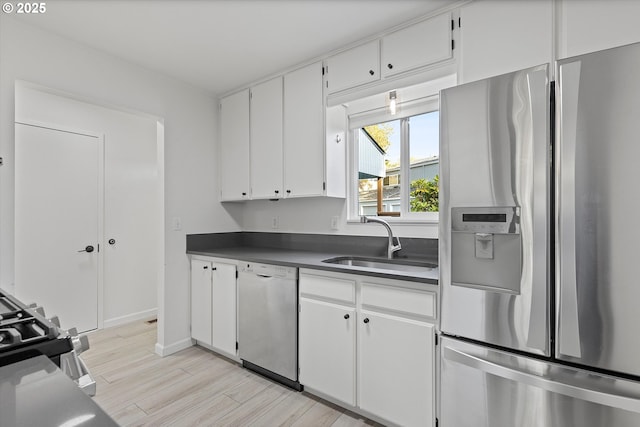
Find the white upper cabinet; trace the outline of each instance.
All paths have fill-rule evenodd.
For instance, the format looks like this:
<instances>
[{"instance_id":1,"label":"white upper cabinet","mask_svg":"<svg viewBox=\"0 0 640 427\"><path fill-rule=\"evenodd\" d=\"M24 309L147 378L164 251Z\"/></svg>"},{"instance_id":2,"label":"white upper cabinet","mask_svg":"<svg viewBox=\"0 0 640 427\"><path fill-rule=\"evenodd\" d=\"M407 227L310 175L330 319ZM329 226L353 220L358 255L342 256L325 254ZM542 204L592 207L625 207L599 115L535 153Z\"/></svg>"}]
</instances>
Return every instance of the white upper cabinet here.
<instances>
[{"instance_id":1,"label":"white upper cabinet","mask_svg":"<svg viewBox=\"0 0 640 427\"><path fill-rule=\"evenodd\" d=\"M330 93L336 92L379 80L380 76L379 41L375 40L327 58L327 88Z\"/></svg>"},{"instance_id":2,"label":"white upper cabinet","mask_svg":"<svg viewBox=\"0 0 640 427\"><path fill-rule=\"evenodd\" d=\"M449 12L394 32L382 38L381 43L381 70L383 78L452 58L452 18Z\"/></svg>"},{"instance_id":3,"label":"white upper cabinet","mask_svg":"<svg viewBox=\"0 0 640 427\"><path fill-rule=\"evenodd\" d=\"M249 163L250 140L249 125L249 90L247 89L222 99L220 104L221 124L221 133L220 156L218 160L220 172L220 197L221 201L244 200L250 198Z\"/></svg>"},{"instance_id":4,"label":"white upper cabinet","mask_svg":"<svg viewBox=\"0 0 640 427\"><path fill-rule=\"evenodd\" d=\"M324 171L325 159L323 99L322 80L322 63L318 62L284 75L284 183L285 197L296 197L319 196L323 195L325 175Z\"/></svg>"},{"instance_id":5,"label":"white upper cabinet","mask_svg":"<svg viewBox=\"0 0 640 427\"><path fill-rule=\"evenodd\" d=\"M603 1L581 0L558 0L560 7L559 41L558 58L564 58L632 43L640 42L640 26L637 19L640 15L640 2L628 0L611 0Z\"/></svg>"},{"instance_id":6,"label":"white upper cabinet","mask_svg":"<svg viewBox=\"0 0 640 427\"><path fill-rule=\"evenodd\" d=\"M283 77L278 77L255 86L251 89L250 116L250 139L251 155L250 159L251 183L251 198L256 199L270 199L283 197Z\"/></svg>"},{"instance_id":7,"label":"white upper cabinet","mask_svg":"<svg viewBox=\"0 0 640 427\"><path fill-rule=\"evenodd\" d=\"M537 65L551 62L553 58L553 0L524 1L478 0L470 3L461 8L460 13L461 27L460 25L461 51L459 62L459 82L464 83L502 74Z\"/></svg>"}]
</instances>

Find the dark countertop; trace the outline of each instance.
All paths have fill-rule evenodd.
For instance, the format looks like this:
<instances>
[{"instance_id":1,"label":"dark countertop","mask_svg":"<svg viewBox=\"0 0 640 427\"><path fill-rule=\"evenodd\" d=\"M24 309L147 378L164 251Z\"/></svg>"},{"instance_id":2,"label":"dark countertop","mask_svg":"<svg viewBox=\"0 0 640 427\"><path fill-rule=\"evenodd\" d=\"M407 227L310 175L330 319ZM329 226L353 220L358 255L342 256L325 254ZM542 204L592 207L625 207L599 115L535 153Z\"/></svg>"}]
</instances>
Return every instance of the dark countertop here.
<instances>
[{"instance_id":1,"label":"dark countertop","mask_svg":"<svg viewBox=\"0 0 640 427\"><path fill-rule=\"evenodd\" d=\"M20 427L77 425L102 427L119 426L116 422L108 415L68 377L52 362L45 356L39 356L0 367L0 426Z\"/></svg>"},{"instance_id":2,"label":"dark countertop","mask_svg":"<svg viewBox=\"0 0 640 427\"><path fill-rule=\"evenodd\" d=\"M362 254L325 252L272 248L238 246L236 247L186 250L188 254L221 258L286 266L355 274L424 283L432 285L438 285L439 272L437 267L425 272L407 272L392 270L387 270L326 263L322 262L323 260L341 256L362 256ZM411 257L399 258L408 261L427 261L424 259L418 259Z\"/></svg>"}]
</instances>

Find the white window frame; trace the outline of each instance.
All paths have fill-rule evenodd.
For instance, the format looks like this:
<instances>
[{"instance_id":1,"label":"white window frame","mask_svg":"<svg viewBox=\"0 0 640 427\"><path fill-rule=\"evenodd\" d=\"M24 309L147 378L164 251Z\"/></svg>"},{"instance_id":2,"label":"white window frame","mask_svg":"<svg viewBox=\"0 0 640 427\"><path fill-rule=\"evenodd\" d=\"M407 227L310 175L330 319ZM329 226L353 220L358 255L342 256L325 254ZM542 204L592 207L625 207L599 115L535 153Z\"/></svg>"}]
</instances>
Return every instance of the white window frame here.
<instances>
[{"instance_id":1,"label":"white window frame","mask_svg":"<svg viewBox=\"0 0 640 427\"><path fill-rule=\"evenodd\" d=\"M399 120L439 110L439 95L433 95L399 104L398 113L392 116L386 108L380 108L355 114L349 115L348 152L349 173L348 182L349 187L347 192L348 198L349 222L359 221L358 160L358 132L361 127L395 120ZM401 159L400 177L401 187L401 213L399 217L385 216L384 219L391 223L437 223L439 219L439 212L409 212L409 173L410 152L409 141L409 126L408 121L401 121L400 155Z\"/></svg>"}]
</instances>

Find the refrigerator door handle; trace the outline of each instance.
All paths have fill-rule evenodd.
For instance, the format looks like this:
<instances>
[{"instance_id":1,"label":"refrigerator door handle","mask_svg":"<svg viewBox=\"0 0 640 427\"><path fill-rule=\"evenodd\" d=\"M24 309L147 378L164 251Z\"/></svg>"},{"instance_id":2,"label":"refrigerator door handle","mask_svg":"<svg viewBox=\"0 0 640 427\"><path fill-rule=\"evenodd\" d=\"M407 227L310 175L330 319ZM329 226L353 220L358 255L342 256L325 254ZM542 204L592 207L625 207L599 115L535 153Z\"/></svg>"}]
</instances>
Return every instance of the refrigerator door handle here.
<instances>
[{"instance_id":1,"label":"refrigerator door handle","mask_svg":"<svg viewBox=\"0 0 640 427\"><path fill-rule=\"evenodd\" d=\"M550 311L546 309L548 301L548 229L547 224L549 219L548 207L549 159L549 148L547 144L531 143L534 167L533 176L546 178L532 180L533 196L530 208L531 215L529 233L523 231L523 254L527 245L532 250L529 267L531 284L531 304L527 346L548 352L549 328L548 316ZM549 141L549 122L547 118L549 113L549 86L547 69L530 72L527 79L529 88L532 133L533 141Z\"/></svg>"},{"instance_id":2,"label":"refrigerator door handle","mask_svg":"<svg viewBox=\"0 0 640 427\"><path fill-rule=\"evenodd\" d=\"M576 152L578 100L581 68L581 62L577 61L559 66L558 121L558 158L556 163L557 185L556 192L557 220L556 224L558 243L556 270L556 282L558 286L558 302L559 308L557 349L560 354L580 358L581 353L578 312L577 281L576 274L576 209L575 192Z\"/></svg>"},{"instance_id":3,"label":"refrigerator door handle","mask_svg":"<svg viewBox=\"0 0 640 427\"><path fill-rule=\"evenodd\" d=\"M445 347L443 357L448 360L456 362L478 370L516 382L526 384L550 392L560 394L581 400L609 406L638 413L640 412L640 400L637 396L625 395L623 390L619 394L571 384L551 380L543 377L538 374L516 369L512 367L508 367L450 347ZM576 372L568 368L560 367L556 365L555 369L567 370L568 374Z\"/></svg>"}]
</instances>

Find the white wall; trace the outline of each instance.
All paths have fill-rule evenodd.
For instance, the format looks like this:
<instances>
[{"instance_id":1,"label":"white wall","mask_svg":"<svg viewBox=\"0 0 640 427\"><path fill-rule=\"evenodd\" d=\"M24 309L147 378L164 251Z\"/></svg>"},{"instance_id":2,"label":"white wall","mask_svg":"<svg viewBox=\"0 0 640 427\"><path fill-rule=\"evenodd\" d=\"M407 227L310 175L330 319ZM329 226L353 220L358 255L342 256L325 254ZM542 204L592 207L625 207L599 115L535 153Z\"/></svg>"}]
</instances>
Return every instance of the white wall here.
<instances>
[{"instance_id":1,"label":"white wall","mask_svg":"<svg viewBox=\"0 0 640 427\"><path fill-rule=\"evenodd\" d=\"M242 202L245 207L242 217L243 231L304 233L321 234L333 234L379 236L387 236L387 232L382 226L375 224L365 224L347 221L347 203L346 199L320 198L314 198L304 199L285 199L277 201L259 200ZM395 223L391 224L395 236L402 237L429 238L438 238L438 229L436 223L419 224L413 223ZM338 230L331 229L332 216L338 216ZM273 218L277 218L278 228L272 228Z\"/></svg>"},{"instance_id":2,"label":"white wall","mask_svg":"<svg viewBox=\"0 0 640 427\"><path fill-rule=\"evenodd\" d=\"M159 291L159 330L157 350L164 353L189 344L189 274L185 234L222 231L238 231L240 227L230 214L235 212L239 207L222 207L213 195L217 189L215 140L217 135L216 102L202 91L150 70L145 69L18 21L12 15L2 14L0 18L0 153L5 163L0 169L0 287L11 287L14 280L13 229L14 171L13 167L14 147L14 85L16 80L23 80L92 100L96 103L149 114L164 119L165 198L165 226L164 285ZM183 229L176 231L171 230L171 220L174 216L181 219Z\"/></svg>"}]
</instances>

